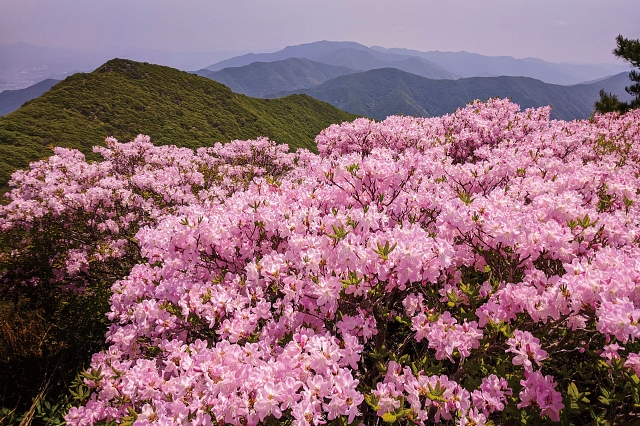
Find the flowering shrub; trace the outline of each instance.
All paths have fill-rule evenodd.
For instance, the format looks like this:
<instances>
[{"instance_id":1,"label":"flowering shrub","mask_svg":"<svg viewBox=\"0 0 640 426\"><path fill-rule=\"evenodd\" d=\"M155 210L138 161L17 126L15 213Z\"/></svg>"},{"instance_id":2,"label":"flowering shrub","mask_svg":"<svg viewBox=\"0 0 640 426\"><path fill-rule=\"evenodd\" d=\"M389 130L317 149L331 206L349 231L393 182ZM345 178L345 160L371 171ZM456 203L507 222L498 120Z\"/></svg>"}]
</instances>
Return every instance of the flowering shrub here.
<instances>
[{"instance_id":1,"label":"flowering shrub","mask_svg":"<svg viewBox=\"0 0 640 426\"><path fill-rule=\"evenodd\" d=\"M59 285L76 290L90 287L94 276L113 274L108 349L95 355L83 381L88 389L82 405L72 408L65 418L71 424L234 424L352 425L453 423L462 424L569 422L619 423L638 420L640 357L640 208L640 111L598 116L589 121L549 121L549 108L523 111L507 100L489 100L440 118L390 117L379 124L365 119L330 127L317 136L319 156L303 150L293 154L264 139L193 151L152 145L143 136L126 145L109 140L101 163L86 163L77 152L65 150L14 175L10 204L2 208L2 231L15 237L13 258L24 261L3 275L12 286ZM51 258L46 283L40 271L24 267L43 252ZM48 251L33 249L52 237Z\"/></svg>"}]
</instances>

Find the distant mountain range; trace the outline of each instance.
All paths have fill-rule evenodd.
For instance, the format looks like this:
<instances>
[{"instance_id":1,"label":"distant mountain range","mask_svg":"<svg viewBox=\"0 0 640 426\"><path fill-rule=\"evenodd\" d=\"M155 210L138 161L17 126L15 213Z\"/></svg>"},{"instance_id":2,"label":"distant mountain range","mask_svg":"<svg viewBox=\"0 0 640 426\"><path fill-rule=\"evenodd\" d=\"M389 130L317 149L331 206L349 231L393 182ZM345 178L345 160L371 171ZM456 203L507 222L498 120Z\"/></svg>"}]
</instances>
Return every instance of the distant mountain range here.
<instances>
[{"instance_id":1,"label":"distant mountain range","mask_svg":"<svg viewBox=\"0 0 640 426\"><path fill-rule=\"evenodd\" d=\"M332 65L346 66L355 72L387 67L395 68L428 78L439 79L453 79L463 77L511 75L533 77L552 84L576 84L609 76L628 70L628 67L612 64L557 64L533 58L517 59L505 56L492 57L466 52L445 52L433 51L427 52L398 48L369 47L353 42L319 41L285 48L272 53L247 53L230 51L198 52L175 52L126 47L102 51L85 51L37 46L24 43L0 45L0 91L22 89L46 79L63 79L76 72L89 72L112 57L126 57L139 62L155 63L183 70L198 70L205 66L208 71L218 71L230 67L241 67L256 62L272 62L294 58L303 58Z\"/></svg>"},{"instance_id":2,"label":"distant mountain range","mask_svg":"<svg viewBox=\"0 0 640 426\"><path fill-rule=\"evenodd\" d=\"M432 116L450 113L476 99L487 99L491 97L509 97L524 108L553 105L552 118L569 120L590 117L601 89L616 94L623 100L631 98L623 89L630 83L626 72L608 75L612 71L623 69L614 65L555 64L535 59L517 59L509 57L490 57L462 52L422 52L400 49L371 48L351 42L325 42L288 47L275 53L241 55L215 64L197 73L227 85L234 91L257 97L275 98L292 93L304 93L349 112L380 119L396 114ZM485 77L458 78L476 74ZM562 86L547 81L563 82ZM575 84L586 80L592 80L587 83Z\"/></svg>"},{"instance_id":3,"label":"distant mountain range","mask_svg":"<svg viewBox=\"0 0 640 426\"><path fill-rule=\"evenodd\" d=\"M349 68L312 61L305 58L290 58L269 63L261 62L255 62L246 66L225 68L219 71L201 70L195 73L226 85L235 92L255 97L264 97L279 92L310 88L336 77L357 72Z\"/></svg>"},{"instance_id":4,"label":"distant mountain range","mask_svg":"<svg viewBox=\"0 0 640 426\"><path fill-rule=\"evenodd\" d=\"M167 67L114 58L91 73L78 73L67 78L36 99L32 99L15 111L0 118L0 187L5 185L13 171L51 154L50 145L78 148L90 158L96 158L91 146L102 144L106 137L113 136L123 141L130 140L140 133L149 134L155 144L172 144L194 148L237 139L251 139L264 135L280 143L287 143L293 148L302 147L315 150L314 138L323 129L334 123L353 120L356 116L305 95L296 95L274 100L252 98L234 93L228 88L212 80Z\"/></svg>"},{"instance_id":5,"label":"distant mountain range","mask_svg":"<svg viewBox=\"0 0 640 426\"><path fill-rule=\"evenodd\" d=\"M508 76L520 76L531 77L548 83L564 85L572 85L594 80L629 70L628 67L609 64L600 64L596 65L582 64L553 63L534 58L517 59L509 56L500 56L494 57L465 52L442 52L436 51L426 52L397 48L390 49L374 46L373 50L390 53L421 57L434 63L462 77L485 77Z\"/></svg>"},{"instance_id":6,"label":"distant mountain range","mask_svg":"<svg viewBox=\"0 0 640 426\"><path fill-rule=\"evenodd\" d=\"M394 68L424 77L435 79L455 79L460 77L429 61L416 56L409 56L399 55L377 52L371 49L365 50L349 48L339 49L323 56L316 58L318 62L349 67L354 70L361 70L363 71L382 68Z\"/></svg>"},{"instance_id":7,"label":"distant mountain range","mask_svg":"<svg viewBox=\"0 0 640 426\"><path fill-rule=\"evenodd\" d=\"M225 60L195 72L227 85L234 91L257 97L273 98L292 93L304 93L344 110L378 119L395 114L434 116L452 112L474 100L492 97L509 97L524 108L553 105L552 118L569 120L590 117L601 88L615 94L624 100L631 97L623 90L629 83L626 67L615 65L556 64L533 58L491 57L465 52L423 52L405 49L370 48L354 42L336 42L323 41L284 48L274 53L247 54Z\"/></svg>"},{"instance_id":8,"label":"distant mountain range","mask_svg":"<svg viewBox=\"0 0 640 426\"><path fill-rule=\"evenodd\" d=\"M428 78L441 79L454 79L460 77L425 59L414 56L380 52L357 43L349 42L331 42L323 41L314 43L288 47L275 53L253 54L248 54L228 59L212 65L203 70L196 71L200 75L205 75L206 71L219 71L229 68L238 68L257 63L268 63L281 61L293 58L302 58L325 64L346 67L355 72L388 67L395 68Z\"/></svg>"},{"instance_id":9,"label":"distant mountain range","mask_svg":"<svg viewBox=\"0 0 640 426\"><path fill-rule=\"evenodd\" d=\"M27 101L39 97L60 81L61 80L47 79L26 88L18 90L5 90L0 93L0 117L16 110Z\"/></svg>"},{"instance_id":10,"label":"distant mountain range","mask_svg":"<svg viewBox=\"0 0 640 426\"><path fill-rule=\"evenodd\" d=\"M231 67L241 67L257 62L273 62L293 58L304 58L328 64L345 66L356 71L364 71L380 68L395 68L431 79L454 79L462 77L515 76L533 77L547 83L569 85L610 76L621 72L628 71L628 67L609 64L590 65L576 64L557 64L533 58L519 59L505 56L493 57L464 52L423 52L399 48L387 49L380 47L369 47L353 42L342 42L321 41L317 42L287 47L277 52L257 54L252 53L231 58L206 67L210 71L217 71Z\"/></svg>"},{"instance_id":11,"label":"distant mountain range","mask_svg":"<svg viewBox=\"0 0 640 426\"><path fill-rule=\"evenodd\" d=\"M589 117L592 113L601 88L614 93L624 93L624 87L630 83L627 74L623 73L595 83L566 86L550 84L528 77L477 77L454 80L438 80L428 79L393 68L383 68L337 77L315 87L271 95L277 97L294 93L303 93L324 101L345 111L381 120L390 115L400 115L437 116L450 113L476 99L485 100L491 97L509 97L523 108L553 105L551 118L569 120Z\"/></svg>"},{"instance_id":12,"label":"distant mountain range","mask_svg":"<svg viewBox=\"0 0 640 426\"><path fill-rule=\"evenodd\" d=\"M352 42L340 42L320 41L317 42L292 46L288 46L281 50L271 53L250 53L230 58L206 67L207 70L216 71L230 67L241 67L256 62L271 62L293 58L303 58L312 59L322 57L342 49L346 49L369 50L369 48L358 43Z\"/></svg>"}]
</instances>

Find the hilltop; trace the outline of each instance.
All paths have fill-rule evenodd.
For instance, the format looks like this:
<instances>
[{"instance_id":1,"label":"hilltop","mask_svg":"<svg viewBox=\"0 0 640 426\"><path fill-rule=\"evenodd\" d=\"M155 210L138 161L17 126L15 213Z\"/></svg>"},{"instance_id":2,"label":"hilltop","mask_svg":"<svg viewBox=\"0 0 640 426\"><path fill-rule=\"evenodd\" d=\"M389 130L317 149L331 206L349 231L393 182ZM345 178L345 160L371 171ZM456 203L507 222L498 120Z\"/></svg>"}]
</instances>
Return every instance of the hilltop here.
<instances>
[{"instance_id":1,"label":"hilltop","mask_svg":"<svg viewBox=\"0 0 640 426\"><path fill-rule=\"evenodd\" d=\"M76 148L93 158L92 147L101 144L107 136L113 136L122 141L129 141L139 134L148 134L154 143L196 148L237 139L251 139L264 135L279 143L287 143L292 149L300 147L315 150L314 136L331 124L352 120L356 117L306 95L295 95L273 100L257 99L234 93L227 87L209 79L167 67L123 59L112 59L92 72L74 74L58 84L40 97L25 103L22 107L0 119L0 185L5 185L14 170L25 167L31 162L51 155L50 145Z\"/></svg>"}]
</instances>

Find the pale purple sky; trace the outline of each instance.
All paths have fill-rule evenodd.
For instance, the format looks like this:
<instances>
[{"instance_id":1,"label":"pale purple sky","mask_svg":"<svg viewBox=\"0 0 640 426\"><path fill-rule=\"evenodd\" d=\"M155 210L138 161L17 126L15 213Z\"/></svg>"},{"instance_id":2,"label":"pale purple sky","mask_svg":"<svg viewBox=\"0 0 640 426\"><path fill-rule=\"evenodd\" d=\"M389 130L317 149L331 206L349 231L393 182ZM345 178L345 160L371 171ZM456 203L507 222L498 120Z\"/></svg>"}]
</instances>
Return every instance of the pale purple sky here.
<instances>
[{"instance_id":1,"label":"pale purple sky","mask_svg":"<svg viewBox=\"0 0 640 426\"><path fill-rule=\"evenodd\" d=\"M369 46L400 47L421 50L466 51L495 56L534 57L556 62L616 62L610 51L615 47L614 37L619 33L628 38L640 38L640 0L362 0L0 0L0 44L24 42L43 46L73 48L99 51L130 47L176 51L236 51L276 50L286 46L322 40L353 41Z\"/></svg>"}]
</instances>

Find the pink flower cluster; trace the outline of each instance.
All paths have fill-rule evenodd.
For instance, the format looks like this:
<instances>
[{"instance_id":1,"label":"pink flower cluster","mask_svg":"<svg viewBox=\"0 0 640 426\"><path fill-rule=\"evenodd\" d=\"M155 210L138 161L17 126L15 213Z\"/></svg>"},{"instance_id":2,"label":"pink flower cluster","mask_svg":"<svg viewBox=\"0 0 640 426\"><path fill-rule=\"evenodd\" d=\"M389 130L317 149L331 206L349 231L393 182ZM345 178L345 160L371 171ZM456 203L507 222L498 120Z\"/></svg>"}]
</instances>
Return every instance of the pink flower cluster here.
<instances>
[{"instance_id":1,"label":"pink flower cluster","mask_svg":"<svg viewBox=\"0 0 640 426\"><path fill-rule=\"evenodd\" d=\"M3 281L14 286L39 282L43 279L75 290L106 275L120 277L139 261L139 248L133 237L140 228L157 223L158 218L175 211L180 206L197 204L205 198L224 197L239 188L244 188L254 177L266 174L277 177L292 167L296 155L287 153L287 147L277 145L265 138L200 149L195 155L192 150L166 146L155 147L145 135L130 143L119 143L111 137L106 140L106 147L95 147L95 151L103 156L104 162L86 162L83 153L63 148L55 148L55 155L31 165L31 170L14 172L10 185L16 187L8 194L11 204L0 207L0 230L7 234L15 233L21 248L32 246L45 251L51 241L42 238L54 239L53 250L48 251L50 272L46 275L32 270L42 252L16 250L11 254L12 262L20 262L20 267L5 272Z\"/></svg>"},{"instance_id":2,"label":"pink flower cluster","mask_svg":"<svg viewBox=\"0 0 640 426\"><path fill-rule=\"evenodd\" d=\"M570 383L557 376L556 360L568 353L597 364L591 353L614 340L631 348L640 334L640 111L600 116L588 121L549 121L549 107L522 111L508 100L477 102L448 116L436 118L391 117L379 123L364 119L329 127L316 137L320 156L303 150L294 153L265 139L240 141L194 152L173 147L155 147L143 136L126 145L108 139L102 162L87 163L78 152L58 149L56 155L14 175L11 205L0 207L2 232L45 226L44 218L62 218L69 226L54 260L57 283L90 277L110 257L125 259L134 247L138 256L112 287L108 351L93 356L90 372L101 372L100 380L86 381L93 393L85 405L71 409L66 420L73 425L97 424L101 420L142 424L256 425L286 419L297 425L323 425L336 419L373 424L376 418L413 424L440 422L476 424L499 420L505 410L527 410L548 420L559 421L564 409L561 392ZM628 376L640 371L640 355L622 347L615 351ZM591 351L579 350L584 338L593 341ZM69 236L82 230L83 243Z\"/></svg>"},{"instance_id":3,"label":"pink flower cluster","mask_svg":"<svg viewBox=\"0 0 640 426\"><path fill-rule=\"evenodd\" d=\"M431 420L439 423L443 420L451 420L456 412L467 413L471 406L470 393L453 380L444 375L438 375L427 376L423 374L414 375L409 367L403 368L392 360L388 367L388 372L382 382L378 382L376 390L371 393L378 399L379 408L377 414L381 416L400 407L401 399L405 399L415 414L411 419L418 424ZM436 413L430 418L432 412Z\"/></svg>"},{"instance_id":4,"label":"pink flower cluster","mask_svg":"<svg viewBox=\"0 0 640 426\"><path fill-rule=\"evenodd\" d=\"M555 421L560 421L560 417L559 413L564 407L561 394L554 389L556 385L551 375L543 376L539 370L532 373L526 372L525 375L526 378L520 382L524 389L520 393L521 402L518 404L518 408L526 407L531 405L535 405L541 409L540 414L546 416Z\"/></svg>"}]
</instances>

